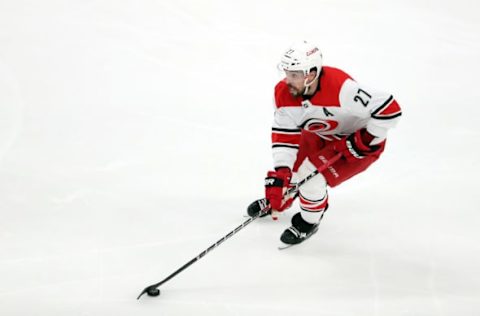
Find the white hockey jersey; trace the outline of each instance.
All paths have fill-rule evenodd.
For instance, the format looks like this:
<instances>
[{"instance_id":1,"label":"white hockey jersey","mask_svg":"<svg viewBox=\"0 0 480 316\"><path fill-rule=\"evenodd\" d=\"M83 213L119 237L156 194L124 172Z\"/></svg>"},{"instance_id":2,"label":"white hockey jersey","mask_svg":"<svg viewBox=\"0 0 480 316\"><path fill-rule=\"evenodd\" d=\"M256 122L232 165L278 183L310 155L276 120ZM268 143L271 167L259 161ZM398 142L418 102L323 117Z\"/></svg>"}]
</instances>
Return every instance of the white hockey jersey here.
<instances>
[{"instance_id":1,"label":"white hockey jersey","mask_svg":"<svg viewBox=\"0 0 480 316\"><path fill-rule=\"evenodd\" d=\"M339 139L365 127L369 133L375 137L371 144L376 144L385 140L389 129L396 125L401 115L400 107L392 95L361 86L347 74L340 69L324 66L322 70L318 88L314 95L308 97L304 96L294 97L290 94L286 81L282 80L275 86L275 107L274 120L272 128L272 150L275 167L286 166L292 168L296 158L299 146L301 131L306 130L314 133L328 141Z\"/></svg>"}]
</instances>

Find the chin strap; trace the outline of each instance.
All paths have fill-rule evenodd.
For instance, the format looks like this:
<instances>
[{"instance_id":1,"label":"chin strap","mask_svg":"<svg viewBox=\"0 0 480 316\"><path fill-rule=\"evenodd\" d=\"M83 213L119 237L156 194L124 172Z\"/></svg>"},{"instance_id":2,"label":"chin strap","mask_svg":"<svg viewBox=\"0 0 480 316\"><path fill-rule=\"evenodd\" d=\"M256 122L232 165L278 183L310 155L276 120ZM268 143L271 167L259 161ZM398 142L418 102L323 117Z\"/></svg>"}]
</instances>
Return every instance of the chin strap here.
<instances>
[{"instance_id":1,"label":"chin strap","mask_svg":"<svg viewBox=\"0 0 480 316\"><path fill-rule=\"evenodd\" d=\"M320 73L317 71L315 78L309 83L306 82L308 82L308 78L306 78L304 82L305 88L304 92L303 93L305 96L308 92L310 87L319 77ZM311 72L309 71L304 74L307 75Z\"/></svg>"}]
</instances>

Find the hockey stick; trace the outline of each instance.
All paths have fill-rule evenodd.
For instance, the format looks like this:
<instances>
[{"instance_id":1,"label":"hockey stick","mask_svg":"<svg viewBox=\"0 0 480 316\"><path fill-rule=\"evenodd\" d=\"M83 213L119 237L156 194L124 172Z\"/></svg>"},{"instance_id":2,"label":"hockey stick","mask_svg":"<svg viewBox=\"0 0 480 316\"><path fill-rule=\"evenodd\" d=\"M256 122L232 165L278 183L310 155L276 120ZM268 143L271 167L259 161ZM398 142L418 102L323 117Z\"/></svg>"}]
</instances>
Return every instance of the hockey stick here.
<instances>
[{"instance_id":1,"label":"hockey stick","mask_svg":"<svg viewBox=\"0 0 480 316\"><path fill-rule=\"evenodd\" d=\"M144 289L137 298L138 301L145 293L150 296L158 296L160 293L159 287L171 279L194 263L199 260L212 250L242 229L255 220L260 216L268 212L270 208L269 204L258 213L244 222L233 230L206 249L174 272L163 280L155 284L149 286ZM299 188L313 177L319 173L323 172L327 168L337 161L341 157L341 153L338 153L323 165L303 179L290 188L285 192L284 197L298 192Z\"/></svg>"}]
</instances>

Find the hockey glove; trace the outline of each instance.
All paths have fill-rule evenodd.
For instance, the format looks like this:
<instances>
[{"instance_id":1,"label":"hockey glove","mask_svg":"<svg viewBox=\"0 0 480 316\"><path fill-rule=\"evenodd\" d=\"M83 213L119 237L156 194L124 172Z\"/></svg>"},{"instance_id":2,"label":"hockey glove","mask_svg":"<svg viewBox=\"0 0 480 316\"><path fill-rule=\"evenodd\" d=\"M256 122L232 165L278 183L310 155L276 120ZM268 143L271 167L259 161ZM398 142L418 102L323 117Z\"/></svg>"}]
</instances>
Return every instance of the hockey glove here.
<instances>
[{"instance_id":1,"label":"hockey glove","mask_svg":"<svg viewBox=\"0 0 480 316\"><path fill-rule=\"evenodd\" d=\"M357 161L371 155L377 154L380 150L382 146L376 145L369 145L374 138L374 136L367 132L366 129L360 129L355 132L344 139L340 140L339 142L334 145L334 150L341 153L349 163Z\"/></svg>"},{"instance_id":2,"label":"hockey glove","mask_svg":"<svg viewBox=\"0 0 480 316\"><path fill-rule=\"evenodd\" d=\"M283 196L286 191L290 186L290 182L292 175L290 168L286 167L281 167L276 169L276 171L269 171L265 180L265 196L270 203L272 210L272 217L276 219L274 215L275 211L281 212L290 207L293 202L293 198L287 196L285 201Z\"/></svg>"}]
</instances>

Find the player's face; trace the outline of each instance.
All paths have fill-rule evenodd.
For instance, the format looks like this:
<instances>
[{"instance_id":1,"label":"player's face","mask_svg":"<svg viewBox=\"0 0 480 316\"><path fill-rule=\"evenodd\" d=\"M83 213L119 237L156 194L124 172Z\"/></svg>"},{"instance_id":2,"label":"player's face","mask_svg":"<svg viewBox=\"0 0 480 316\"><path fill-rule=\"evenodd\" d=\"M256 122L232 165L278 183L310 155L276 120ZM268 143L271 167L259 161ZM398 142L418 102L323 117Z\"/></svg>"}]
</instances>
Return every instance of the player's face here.
<instances>
[{"instance_id":1,"label":"player's face","mask_svg":"<svg viewBox=\"0 0 480 316\"><path fill-rule=\"evenodd\" d=\"M285 71L286 77L286 82L289 88L289 92L295 97L301 96L304 93L305 89L305 81L306 77L302 71Z\"/></svg>"}]
</instances>

